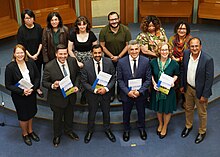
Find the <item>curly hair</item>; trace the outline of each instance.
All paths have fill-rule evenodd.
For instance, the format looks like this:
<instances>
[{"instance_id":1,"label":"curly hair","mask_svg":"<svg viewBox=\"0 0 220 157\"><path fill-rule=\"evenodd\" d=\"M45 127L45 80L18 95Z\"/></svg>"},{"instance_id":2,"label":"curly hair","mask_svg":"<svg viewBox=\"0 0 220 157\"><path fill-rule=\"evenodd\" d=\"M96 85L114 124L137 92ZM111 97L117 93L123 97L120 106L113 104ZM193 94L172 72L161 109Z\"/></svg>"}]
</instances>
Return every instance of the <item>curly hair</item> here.
<instances>
[{"instance_id":1,"label":"curly hair","mask_svg":"<svg viewBox=\"0 0 220 157\"><path fill-rule=\"evenodd\" d=\"M186 37L189 33L190 35L190 27L188 23L184 21L180 20L179 22L178 20L174 27L174 33L177 34L178 29L181 25L185 25L186 27Z\"/></svg>"},{"instance_id":2,"label":"curly hair","mask_svg":"<svg viewBox=\"0 0 220 157\"><path fill-rule=\"evenodd\" d=\"M157 17L153 15L149 15L149 16L144 17L142 20L140 27L141 30L146 33L147 31L148 33L148 27L151 22L152 22L155 27L156 31L160 30L161 26L161 22L158 17Z\"/></svg>"},{"instance_id":3,"label":"curly hair","mask_svg":"<svg viewBox=\"0 0 220 157\"><path fill-rule=\"evenodd\" d=\"M77 34L79 34L79 30L78 25L82 25L81 24L82 21L84 25L87 24L86 31L89 32L91 28L91 25L87 17L83 16L79 16L76 20L74 24L74 29Z\"/></svg>"},{"instance_id":4,"label":"curly hair","mask_svg":"<svg viewBox=\"0 0 220 157\"><path fill-rule=\"evenodd\" d=\"M173 49L173 47L169 44L171 43L166 42L162 42L158 44L156 52L157 57L161 58L159 57L161 57L161 53L160 53L163 46L166 45L168 46L169 56L167 57L171 58L172 57Z\"/></svg>"}]
</instances>

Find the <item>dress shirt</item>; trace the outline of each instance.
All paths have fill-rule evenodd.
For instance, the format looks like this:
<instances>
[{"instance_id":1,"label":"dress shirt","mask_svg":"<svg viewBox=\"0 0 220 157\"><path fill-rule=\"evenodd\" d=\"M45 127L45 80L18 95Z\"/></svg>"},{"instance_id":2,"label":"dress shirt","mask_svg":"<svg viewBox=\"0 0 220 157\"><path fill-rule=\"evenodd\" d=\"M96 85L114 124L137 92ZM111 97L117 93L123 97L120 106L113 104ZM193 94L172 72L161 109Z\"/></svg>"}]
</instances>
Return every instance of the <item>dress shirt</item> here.
<instances>
[{"instance_id":1,"label":"dress shirt","mask_svg":"<svg viewBox=\"0 0 220 157\"><path fill-rule=\"evenodd\" d=\"M193 87L195 87L195 83L196 71L198 64L201 53L201 51L199 55L194 61L192 54L190 54L190 57L188 65L187 76L187 83Z\"/></svg>"},{"instance_id":2,"label":"dress shirt","mask_svg":"<svg viewBox=\"0 0 220 157\"><path fill-rule=\"evenodd\" d=\"M19 68L21 73L23 77L27 82L31 83L29 72L28 67L27 69L27 65L24 70L24 71Z\"/></svg>"},{"instance_id":3,"label":"dress shirt","mask_svg":"<svg viewBox=\"0 0 220 157\"><path fill-rule=\"evenodd\" d=\"M132 74L134 74L134 68L133 70L134 64L134 60L136 60L136 71L138 69L138 65L139 55L138 57L134 59L129 55L129 60Z\"/></svg>"},{"instance_id":4,"label":"dress shirt","mask_svg":"<svg viewBox=\"0 0 220 157\"><path fill-rule=\"evenodd\" d=\"M99 62L100 70L101 71L103 71L103 66L102 57L101 59L98 63L95 59L93 59L94 65L96 76L98 75L98 64ZM110 90L106 87L104 87L107 93L108 91ZM94 93L98 92L97 91L97 89L94 89Z\"/></svg>"},{"instance_id":5,"label":"dress shirt","mask_svg":"<svg viewBox=\"0 0 220 157\"><path fill-rule=\"evenodd\" d=\"M70 74L69 68L66 60L64 64L61 63L60 64L59 60L57 60L59 66L63 74L63 76L65 76L64 73L63 68L63 64L65 68L65 69L67 73L67 76L71 75Z\"/></svg>"}]
</instances>

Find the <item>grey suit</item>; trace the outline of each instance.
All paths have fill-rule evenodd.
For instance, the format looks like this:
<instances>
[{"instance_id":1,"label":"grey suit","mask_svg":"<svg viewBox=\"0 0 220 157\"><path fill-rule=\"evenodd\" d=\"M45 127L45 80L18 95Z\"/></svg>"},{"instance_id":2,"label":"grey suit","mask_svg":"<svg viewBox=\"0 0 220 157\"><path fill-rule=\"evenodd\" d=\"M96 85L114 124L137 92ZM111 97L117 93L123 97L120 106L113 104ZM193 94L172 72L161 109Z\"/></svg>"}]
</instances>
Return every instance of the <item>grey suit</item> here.
<instances>
[{"instance_id":1,"label":"grey suit","mask_svg":"<svg viewBox=\"0 0 220 157\"><path fill-rule=\"evenodd\" d=\"M93 90L92 86L97 77L95 72L95 68L93 59L91 59L86 62L85 63L83 68L81 72L81 80L82 84L86 91L86 97L88 101L88 107L89 111L88 120L88 129L91 133L92 132L94 131L94 126L95 116L98 109L100 103L100 106L103 113L103 120L104 126L106 130L110 128L110 113L109 115L110 109L110 100L111 96L110 92L105 93L104 95L96 94L94 92L94 88ZM108 58L104 57L102 58L103 72L105 72L112 75L112 76L107 86L107 87L110 91L114 85L116 80L115 72L115 69L113 65L111 60Z\"/></svg>"},{"instance_id":2,"label":"grey suit","mask_svg":"<svg viewBox=\"0 0 220 157\"><path fill-rule=\"evenodd\" d=\"M73 111L73 105L75 104L76 100L76 93L72 94L65 98L63 96L60 88L55 90L51 88L52 84L56 81L58 80L62 80L64 77L60 68L57 62L57 59L53 59L53 60L46 64L43 75L43 81L42 83L44 87L48 89L47 101L48 101L53 112L54 133L54 137L61 136L62 127L61 129L62 123L62 119L64 115L64 131L68 133L68 132L72 131ZM68 60L67 61L70 73L70 78L73 84L74 84L76 77L78 70L79 72L79 68L78 66L75 58L70 57L66 59Z\"/></svg>"}]
</instances>

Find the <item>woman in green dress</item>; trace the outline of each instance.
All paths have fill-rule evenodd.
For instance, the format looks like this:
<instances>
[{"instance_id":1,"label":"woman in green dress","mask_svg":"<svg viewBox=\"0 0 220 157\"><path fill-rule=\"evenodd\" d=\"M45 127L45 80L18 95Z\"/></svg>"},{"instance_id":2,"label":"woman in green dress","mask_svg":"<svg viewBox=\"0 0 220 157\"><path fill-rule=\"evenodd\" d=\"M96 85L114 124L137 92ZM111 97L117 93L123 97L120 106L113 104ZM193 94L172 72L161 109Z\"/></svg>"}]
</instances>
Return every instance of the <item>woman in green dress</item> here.
<instances>
[{"instance_id":1,"label":"woman in green dress","mask_svg":"<svg viewBox=\"0 0 220 157\"><path fill-rule=\"evenodd\" d=\"M158 49L157 54L158 58L154 58L151 62L152 73L152 77L153 89L151 95L151 109L157 112L157 116L159 123L157 130L156 129L157 133L161 139L165 137L167 134L167 127L171 117L171 115L176 109L176 94L174 88L174 83L177 79L179 74L179 67L178 63L174 60L171 59L172 53L172 48L170 44L165 42L161 42L163 43L158 44ZM172 77L173 77L173 82L172 82L170 90L168 94L165 94L159 91L158 86L158 81L162 73L163 73Z\"/></svg>"}]
</instances>

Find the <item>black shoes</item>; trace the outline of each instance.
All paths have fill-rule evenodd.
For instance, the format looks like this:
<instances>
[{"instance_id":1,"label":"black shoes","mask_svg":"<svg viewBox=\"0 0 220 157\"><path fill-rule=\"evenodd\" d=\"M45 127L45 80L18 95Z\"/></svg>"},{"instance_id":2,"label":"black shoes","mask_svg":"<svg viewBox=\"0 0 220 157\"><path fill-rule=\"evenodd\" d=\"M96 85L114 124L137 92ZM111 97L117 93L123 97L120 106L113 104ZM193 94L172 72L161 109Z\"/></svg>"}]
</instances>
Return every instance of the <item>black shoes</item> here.
<instances>
[{"instance_id":1,"label":"black shoes","mask_svg":"<svg viewBox=\"0 0 220 157\"><path fill-rule=\"evenodd\" d=\"M206 135L206 133L201 134L199 133L196 138L195 141L196 144L198 144L203 141Z\"/></svg>"},{"instance_id":2,"label":"black shoes","mask_svg":"<svg viewBox=\"0 0 220 157\"><path fill-rule=\"evenodd\" d=\"M91 132L87 131L86 136L85 134L84 141L85 143L89 143L92 137L93 132Z\"/></svg>"},{"instance_id":3,"label":"black shoes","mask_svg":"<svg viewBox=\"0 0 220 157\"><path fill-rule=\"evenodd\" d=\"M32 142L29 136L27 135L23 136L22 134L23 139L26 145L27 144L29 146L33 145L32 144Z\"/></svg>"},{"instance_id":4,"label":"black shoes","mask_svg":"<svg viewBox=\"0 0 220 157\"><path fill-rule=\"evenodd\" d=\"M34 132L30 133L27 135L33 140L37 142L41 141L40 140L40 139L36 133Z\"/></svg>"},{"instance_id":5,"label":"black shoes","mask_svg":"<svg viewBox=\"0 0 220 157\"><path fill-rule=\"evenodd\" d=\"M142 140L146 140L147 138L147 134L145 130L143 129L139 129L140 136Z\"/></svg>"},{"instance_id":6,"label":"black shoes","mask_svg":"<svg viewBox=\"0 0 220 157\"><path fill-rule=\"evenodd\" d=\"M185 127L182 132L181 135L182 139L183 138L187 137L192 129L192 126L191 128L187 128Z\"/></svg>"},{"instance_id":7,"label":"black shoes","mask_svg":"<svg viewBox=\"0 0 220 157\"><path fill-rule=\"evenodd\" d=\"M123 135L123 139L125 142L129 141L130 137L130 132L128 131L124 131Z\"/></svg>"},{"instance_id":8,"label":"black shoes","mask_svg":"<svg viewBox=\"0 0 220 157\"><path fill-rule=\"evenodd\" d=\"M53 140L54 147L58 147L58 146L60 143L60 137L54 137Z\"/></svg>"},{"instance_id":9,"label":"black shoes","mask_svg":"<svg viewBox=\"0 0 220 157\"><path fill-rule=\"evenodd\" d=\"M116 142L116 139L114 135L111 130L106 130L105 133L108 138L111 142Z\"/></svg>"},{"instance_id":10,"label":"black shoes","mask_svg":"<svg viewBox=\"0 0 220 157\"><path fill-rule=\"evenodd\" d=\"M68 133L65 133L72 139L78 141L79 139L78 135L76 133L72 132Z\"/></svg>"}]
</instances>

